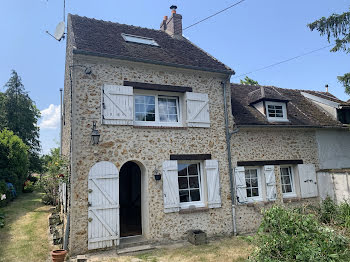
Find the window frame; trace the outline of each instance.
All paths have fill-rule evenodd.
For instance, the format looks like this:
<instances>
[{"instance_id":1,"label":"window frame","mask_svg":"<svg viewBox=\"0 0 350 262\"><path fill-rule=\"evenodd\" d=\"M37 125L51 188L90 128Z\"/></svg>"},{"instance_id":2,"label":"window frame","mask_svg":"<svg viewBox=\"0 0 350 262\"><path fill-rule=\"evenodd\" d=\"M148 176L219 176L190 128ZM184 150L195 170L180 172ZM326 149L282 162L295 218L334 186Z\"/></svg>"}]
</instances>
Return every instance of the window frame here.
<instances>
[{"instance_id":1,"label":"window frame","mask_svg":"<svg viewBox=\"0 0 350 262\"><path fill-rule=\"evenodd\" d=\"M280 180L281 192L283 196L283 198L286 198L297 197L296 186L296 177L293 166L289 165L280 165ZM290 172L291 184L292 191L293 192L283 193L283 187L282 174L281 169L283 168L289 168Z\"/></svg>"},{"instance_id":2,"label":"window frame","mask_svg":"<svg viewBox=\"0 0 350 262\"><path fill-rule=\"evenodd\" d=\"M282 121L286 122L289 121L287 117L287 115L286 102L281 102L269 101L265 101L265 108L267 120L273 122L278 121ZM269 105L278 106L282 106L282 112L283 116L281 117L271 117L269 116L269 112L268 107Z\"/></svg>"},{"instance_id":3,"label":"window frame","mask_svg":"<svg viewBox=\"0 0 350 262\"><path fill-rule=\"evenodd\" d=\"M134 91L133 96L133 125L136 126L142 126L175 127L181 127L183 126L182 115L182 106L181 106L183 99L181 95L177 93L163 92L154 92L142 90L143 91ZM135 97L138 96L154 96L155 98L155 121L136 121L135 118L135 112L136 114L135 106L136 108ZM159 107L159 98L175 98L176 100L176 104L178 120L177 122L161 122L160 120Z\"/></svg>"},{"instance_id":4,"label":"window frame","mask_svg":"<svg viewBox=\"0 0 350 262\"><path fill-rule=\"evenodd\" d=\"M149 38L141 36L134 35L122 33L123 34L121 34L124 40L124 41L132 43L147 45L155 46L159 46L159 45L153 38ZM140 41L134 41L130 38L134 38L139 39L146 41L149 41L149 43L144 42Z\"/></svg>"},{"instance_id":5,"label":"window frame","mask_svg":"<svg viewBox=\"0 0 350 262\"><path fill-rule=\"evenodd\" d=\"M204 175L204 170L205 166L203 161L193 160L180 160L182 161L178 161L178 165L181 164L199 164L199 185L200 197L200 201L182 202L180 202L180 195L179 198L180 209L187 209L195 207L195 208L204 207L206 206L206 196L205 192L206 188L205 185L206 181ZM180 192L180 188L178 185L178 193Z\"/></svg>"},{"instance_id":6,"label":"window frame","mask_svg":"<svg viewBox=\"0 0 350 262\"><path fill-rule=\"evenodd\" d=\"M259 166L249 166L244 168L245 173L248 170L257 170L258 187L259 195L257 196L252 197L248 197L248 193L247 195L247 198L248 202L252 202L263 201L264 199L264 195L266 195L266 192L263 192L262 177L261 167ZM248 188L249 187L246 187L246 191ZM245 180L246 182L246 178L245 176Z\"/></svg>"}]
</instances>

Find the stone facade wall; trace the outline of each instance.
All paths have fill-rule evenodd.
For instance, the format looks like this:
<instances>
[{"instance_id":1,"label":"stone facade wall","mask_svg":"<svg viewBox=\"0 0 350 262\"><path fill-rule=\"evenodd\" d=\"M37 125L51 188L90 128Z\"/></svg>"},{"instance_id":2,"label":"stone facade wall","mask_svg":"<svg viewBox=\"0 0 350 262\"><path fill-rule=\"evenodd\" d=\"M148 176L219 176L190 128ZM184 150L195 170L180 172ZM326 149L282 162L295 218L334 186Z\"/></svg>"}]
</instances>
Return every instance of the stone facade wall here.
<instances>
[{"instance_id":1,"label":"stone facade wall","mask_svg":"<svg viewBox=\"0 0 350 262\"><path fill-rule=\"evenodd\" d=\"M71 206L71 217L70 250L74 253L87 252L88 231L88 174L91 167L99 161L109 161L115 164L119 170L126 161L135 161L143 166L147 192L148 214L142 214L148 216L148 233L147 238L153 240L180 239L184 237L188 229L202 229L210 236L218 234L226 234L232 232L232 217L225 135L223 90L221 85L221 81L227 81L227 76L213 73L179 69L159 66L83 56L75 56L74 63L87 66L92 68L92 75L86 75L83 68L74 70L73 101L73 168L71 178L72 191ZM209 97L211 128L156 128L125 126L101 125L101 87L105 84L123 85L124 80L131 81L193 87L193 92L208 93ZM219 160L222 207L203 212L187 214L173 213L164 214L162 181L155 181L152 173L155 168L162 170L162 161L170 159L170 154L211 154L213 159ZM101 134L100 145L91 146L90 137L93 120L97 122L97 128Z\"/></svg>"},{"instance_id":2,"label":"stone facade wall","mask_svg":"<svg viewBox=\"0 0 350 262\"><path fill-rule=\"evenodd\" d=\"M237 161L279 160L292 160L299 159L303 160L304 164L314 164L317 170L319 166L315 130L310 129L280 128L253 128L249 129L243 128L232 136L231 144L232 152L233 166L236 166ZM281 187L279 166L275 166L275 170L277 194L277 200L272 202L261 202L245 204L236 206L236 223L238 233L246 233L255 232L259 226L262 219L261 210L270 207L274 204L283 204L289 206L294 206L306 204L318 204L319 198L302 199L298 198L292 199L283 199Z\"/></svg>"}]
</instances>

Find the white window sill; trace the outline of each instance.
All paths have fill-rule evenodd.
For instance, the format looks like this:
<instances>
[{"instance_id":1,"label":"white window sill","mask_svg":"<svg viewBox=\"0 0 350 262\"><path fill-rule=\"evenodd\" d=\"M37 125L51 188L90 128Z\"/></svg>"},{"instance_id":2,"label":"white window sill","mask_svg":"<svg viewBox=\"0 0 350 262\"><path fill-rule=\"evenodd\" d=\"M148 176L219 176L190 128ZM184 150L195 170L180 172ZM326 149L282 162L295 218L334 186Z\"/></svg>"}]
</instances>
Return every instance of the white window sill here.
<instances>
[{"instance_id":1,"label":"white window sill","mask_svg":"<svg viewBox=\"0 0 350 262\"><path fill-rule=\"evenodd\" d=\"M154 122L150 121L140 122L134 121L133 125L136 126L140 126L140 127L144 126L149 127L185 127L181 124L183 123L176 122L172 123L168 123Z\"/></svg>"},{"instance_id":2,"label":"white window sill","mask_svg":"<svg viewBox=\"0 0 350 262\"><path fill-rule=\"evenodd\" d=\"M199 202L194 202L180 203L180 209L183 210L201 208L206 207L206 206L203 202L197 201Z\"/></svg>"},{"instance_id":3,"label":"white window sill","mask_svg":"<svg viewBox=\"0 0 350 262\"><path fill-rule=\"evenodd\" d=\"M255 197L249 198L248 196L247 201L247 203L262 202L263 200L263 198L261 197Z\"/></svg>"},{"instance_id":4,"label":"white window sill","mask_svg":"<svg viewBox=\"0 0 350 262\"><path fill-rule=\"evenodd\" d=\"M283 196L283 198L296 198L297 197L296 193L284 193Z\"/></svg>"},{"instance_id":5,"label":"white window sill","mask_svg":"<svg viewBox=\"0 0 350 262\"><path fill-rule=\"evenodd\" d=\"M287 119L283 118L275 118L267 117L268 122L291 122Z\"/></svg>"}]
</instances>

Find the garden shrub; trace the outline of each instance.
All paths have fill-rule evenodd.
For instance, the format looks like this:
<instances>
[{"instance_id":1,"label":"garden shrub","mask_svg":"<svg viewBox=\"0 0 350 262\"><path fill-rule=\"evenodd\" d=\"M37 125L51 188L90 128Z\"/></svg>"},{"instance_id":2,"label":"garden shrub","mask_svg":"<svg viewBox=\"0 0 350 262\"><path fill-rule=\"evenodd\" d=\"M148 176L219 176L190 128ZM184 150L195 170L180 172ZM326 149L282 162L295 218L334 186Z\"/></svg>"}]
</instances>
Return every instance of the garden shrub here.
<instances>
[{"instance_id":1,"label":"garden shrub","mask_svg":"<svg viewBox=\"0 0 350 262\"><path fill-rule=\"evenodd\" d=\"M26 180L24 184L23 191L25 193L30 193L34 191L34 183L29 180L27 180L27 182Z\"/></svg>"},{"instance_id":2,"label":"garden shrub","mask_svg":"<svg viewBox=\"0 0 350 262\"><path fill-rule=\"evenodd\" d=\"M0 181L9 182L13 184L17 192L21 192L23 184L28 174L29 163L28 156L28 148L23 142L20 138L11 131L5 129L0 132Z\"/></svg>"},{"instance_id":3,"label":"garden shrub","mask_svg":"<svg viewBox=\"0 0 350 262\"><path fill-rule=\"evenodd\" d=\"M304 214L295 209L287 209L279 206L275 206L270 209L263 212L263 219L257 235L257 249L249 260L259 262L266 262L313 261L323 262L328 261L349 261L350 256L349 245L349 240L345 237L336 233L332 228L321 225L316 217L311 214Z\"/></svg>"},{"instance_id":4,"label":"garden shrub","mask_svg":"<svg viewBox=\"0 0 350 262\"><path fill-rule=\"evenodd\" d=\"M3 228L5 225L5 214L4 213L0 211L0 228Z\"/></svg>"}]
</instances>

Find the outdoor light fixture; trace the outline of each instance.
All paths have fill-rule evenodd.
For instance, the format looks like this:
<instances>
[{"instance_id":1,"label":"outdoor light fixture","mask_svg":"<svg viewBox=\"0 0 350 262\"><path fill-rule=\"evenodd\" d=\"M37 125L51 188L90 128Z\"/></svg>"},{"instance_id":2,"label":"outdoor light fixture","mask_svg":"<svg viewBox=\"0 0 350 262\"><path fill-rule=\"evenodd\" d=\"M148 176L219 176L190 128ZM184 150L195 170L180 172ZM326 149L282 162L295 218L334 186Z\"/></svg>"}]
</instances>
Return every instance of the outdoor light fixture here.
<instances>
[{"instance_id":1,"label":"outdoor light fixture","mask_svg":"<svg viewBox=\"0 0 350 262\"><path fill-rule=\"evenodd\" d=\"M99 143L100 135L97 129L96 128L96 121L93 121L93 126L91 134L91 140L93 145L95 145Z\"/></svg>"},{"instance_id":2,"label":"outdoor light fixture","mask_svg":"<svg viewBox=\"0 0 350 262\"><path fill-rule=\"evenodd\" d=\"M155 168L154 173L154 177L156 181L162 180L161 179L161 174L157 168Z\"/></svg>"}]
</instances>

